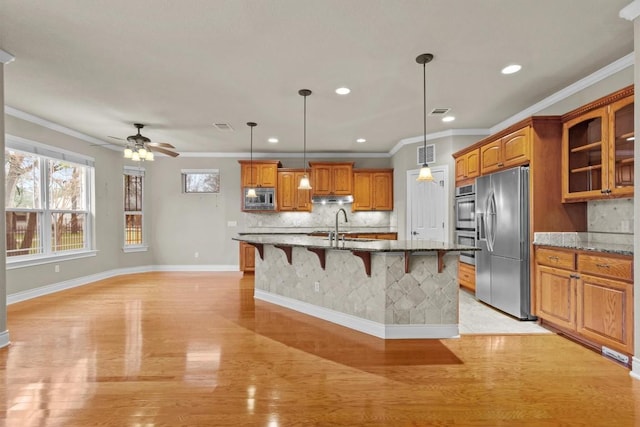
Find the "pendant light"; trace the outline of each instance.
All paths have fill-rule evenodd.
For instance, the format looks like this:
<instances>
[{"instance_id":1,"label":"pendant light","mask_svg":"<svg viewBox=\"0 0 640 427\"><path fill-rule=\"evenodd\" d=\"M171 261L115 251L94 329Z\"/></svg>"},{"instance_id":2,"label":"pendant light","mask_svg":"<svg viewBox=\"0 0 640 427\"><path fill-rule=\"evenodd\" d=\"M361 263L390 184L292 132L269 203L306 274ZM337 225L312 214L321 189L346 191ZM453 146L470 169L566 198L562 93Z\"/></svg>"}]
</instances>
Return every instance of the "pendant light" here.
<instances>
[{"instance_id":1,"label":"pendant light","mask_svg":"<svg viewBox=\"0 0 640 427\"><path fill-rule=\"evenodd\" d=\"M303 155L304 173L299 183L298 190L312 190L307 172L306 157L306 97L312 93L311 90L306 89L302 89L297 93L304 97L304 116L303 127L304 131L303 140L304 145L303 148Z\"/></svg>"},{"instance_id":2,"label":"pendant light","mask_svg":"<svg viewBox=\"0 0 640 427\"><path fill-rule=\"evenodd\" d=\"M423 150L424 162L421 168L418 176L416 181L425 181L427 182L435 180L432 175L431 170L426 162L426 141L427 131L426 124L427 118L426 95L426 64L432 60L434 56L429 53L419 55L416 59L416 62L423 65L423 96L424 118L423 120L424 146Z\"/></svg>"},{"instance_id":3,"label":"pendant light","mask_svg":"<svg viewBox=\"0 0 640 427\"><path fill-rule=\"evenodd\" d=\"M247 124L250 128L251 132L250 142L251 140L250 151L250 183L253 183L253 154L252 150L253 140L253 128L258 124L254 122L247 122ZM251 198L257 198L257 196L255 188L251 187L247 190L246 197Z\"/></svg>"}]
</instances>

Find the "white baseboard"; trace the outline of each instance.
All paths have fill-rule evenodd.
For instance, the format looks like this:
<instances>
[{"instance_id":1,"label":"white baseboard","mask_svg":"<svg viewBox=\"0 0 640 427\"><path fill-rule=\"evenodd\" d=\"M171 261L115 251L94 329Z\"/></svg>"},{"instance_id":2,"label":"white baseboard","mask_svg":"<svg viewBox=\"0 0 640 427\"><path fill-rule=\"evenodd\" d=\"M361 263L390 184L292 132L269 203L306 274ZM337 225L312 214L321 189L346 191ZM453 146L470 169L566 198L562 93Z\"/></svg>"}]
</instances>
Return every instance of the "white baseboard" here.
<instances>
[{"instance_id":1,"label":"white baseboard","mask_svg":"<svg viewBox=\"0 0 640 427\"><path fill-rule=\"evenodd\" d=\"M632 359L632 370L630 371L630 375L637 380L640 380L640 358L633 356Z\"/></svg>"},{"instance_id":2,"label":"white baseboard","mask_svg":"<svg viewBox=\"0 0 640 427\"><path fill-rule=\"evenodd\" d=\"M254 298L271 303L343 326L384 339L412 339L429 338L438 339L459 337L458 324L437 325L421 324L399 325L387 325L311 304L258 289L254 290Z\"/></svg>"},{"instance_id":3,"label":"white baseboard","mask_svg":"<svg viewBox=\"0 0 640 427\"><path fill-rule=\"evenodd\" d=\"M0 333L0 348L2 348L6 347L10 345L9 335L9 331L8 330L4 330L6 331Z\"/></svg>"},{"instance_id":4,"label":"white baseboard","mask_svg":"<svg viewBox=\"0 0 640 427\"><path fill-rule=\"evenodd\" d=\"M179 272L192 271L196 272L201 271L219 271L217 272L227 271L235 272L239 271L238 265L186 265L164 266L155 266L141 266L128 268L116 269L90 275L72 279L6 295L8 305L24 301L34 298L85 285L101 280L122 275L158 271L174 271Z\"/></svg>"}]
</instances>

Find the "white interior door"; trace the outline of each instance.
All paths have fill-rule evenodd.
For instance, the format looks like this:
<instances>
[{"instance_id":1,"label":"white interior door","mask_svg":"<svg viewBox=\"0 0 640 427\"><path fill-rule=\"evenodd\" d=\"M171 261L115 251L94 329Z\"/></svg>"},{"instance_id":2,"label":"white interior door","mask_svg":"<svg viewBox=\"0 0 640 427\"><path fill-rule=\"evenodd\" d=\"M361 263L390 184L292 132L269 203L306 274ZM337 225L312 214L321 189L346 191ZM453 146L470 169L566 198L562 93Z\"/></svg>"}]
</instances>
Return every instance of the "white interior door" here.
<instances>
[{"instance_id":1,"label":"white interior door","mask_svg":"<svg viewBox=\"0 0 640 427\"><path fill-rule=\"evenodd\" d=\"M419 170L407 171L407 223L406 227L407 233L406 240L412 240L416 239L423 240L448 241L448 203L447 167L432 167L433 182L416 182Z\"/></svg>"}]
</instances>

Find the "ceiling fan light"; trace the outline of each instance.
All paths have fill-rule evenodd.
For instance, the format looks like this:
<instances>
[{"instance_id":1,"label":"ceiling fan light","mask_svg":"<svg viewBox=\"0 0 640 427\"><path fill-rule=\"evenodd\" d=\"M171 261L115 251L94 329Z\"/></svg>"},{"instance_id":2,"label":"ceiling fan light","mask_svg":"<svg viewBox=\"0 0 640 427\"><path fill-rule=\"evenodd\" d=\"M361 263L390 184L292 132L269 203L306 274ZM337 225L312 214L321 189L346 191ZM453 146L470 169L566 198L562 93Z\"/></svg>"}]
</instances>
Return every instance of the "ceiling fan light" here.
<instances>
[{"instance_id":1,"label":"ceiling fan light","mask_svg":"<svg viewBox=\"0 0 640 427\"><path fill-rule=\"evenodd\" d=\"M129 159L131 159L133 154L133 150L130 148L128 147L124 149L124 158Z\"/></svg>"},{"instance_id":2,"label":"ceiling fan light","mask_svg":"<svg viewBox=\"0 0 640 427\"><path fill-rule=\"evenodd\" d=\"M148 151L145 158L146 161L154 161L154 156L153 152L149 151Z\"/></svg>"},{"instance_id":3,"label":"ceiling fan light","mask_svg":"<svg viewBox=\"0 0 640 427\"><path fill-rule=\"evenodd\" d=\"M417 181L421 181L430 182L434 180L434 178L431 172L431 170L427 164L424 164L420 170L417 179Z\"/></svg>"},{"instance_id":4,"label":"ceiling fan light","mask_svg":"<svg viewBox=\"0 0 640 427\"><path fill-rule=\"evenodd\" d=\"M257 198L257 194L255 189L253 188L249 188L247 191L246 197L251 198Z\"/></svg>"},{"instance_id":5,"label":"ceiling fan light","mask_svg":"<svg viewBox=\"0 0 640 427\"><path fill-rule=\"evenodd\" d=\"M138 152L133 152L132 155L131 160L135 161L139 161L141 160L140 156Z\"/></svg>"},{"instance_id":6,"label":"ceiling fan light","mask_svg":"<svg viewBox=\"0 0 640 427\"><path fill-rule=\"evenodd\" d=\"M148 152L144 147L143 147L138 150L139 157L144 160L145 159L146 159Z\"/></svg>"},{"instance_id":7,"label":"ceiling fan light","mask_svg":"<svg viewBox=\"0 0 640 427\"><path fill-rule=\"evenodd\" d=\"M299 187L298 185L298 190L310 190L312 189L309 178L307 174L304 174L300 180Z\"/></svg>"}]
</instances>

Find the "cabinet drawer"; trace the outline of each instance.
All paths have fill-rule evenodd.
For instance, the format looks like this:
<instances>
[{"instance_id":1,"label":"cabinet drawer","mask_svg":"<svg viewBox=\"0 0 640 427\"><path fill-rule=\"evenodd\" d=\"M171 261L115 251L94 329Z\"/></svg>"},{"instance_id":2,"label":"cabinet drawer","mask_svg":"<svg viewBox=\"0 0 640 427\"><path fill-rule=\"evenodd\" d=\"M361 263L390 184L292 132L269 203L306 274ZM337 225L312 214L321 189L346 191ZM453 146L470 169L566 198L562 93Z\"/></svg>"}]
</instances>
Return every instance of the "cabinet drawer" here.
<instances>
[{"instance_id":1,"label":"cabinet drawer","mask_svg":"<svg viewBox=\"0 0 640 427\"><path fill-rule=\"evenodd\" d=\"M575 254L576 253L544 248L536 248L536 262L541 265L573 270L575 269Z\"/></svg>"},{"instance_id":2,"label":"cabinet drawer","mask_svg":"<svg viewBox=\"0 0 640 427\"><path fill-rule=\"evenodd\" d=\"M578 272L613 278L631 281L633 278L632 266L633 262L632 258L616 258L599 255L579 254L578 257Z\"/></svg>"},{"instance_id":3,"label":"cabinet drawer","mask_svg":"<svg viewBox=\"0 0 640 427\"><path fill-rule=\"evenodd\" d=\"M458 261L458 281L460 285L475 292L475 286L476 282L475 277L475 266L471 265Z\"/></svg>"}]
</instances>

